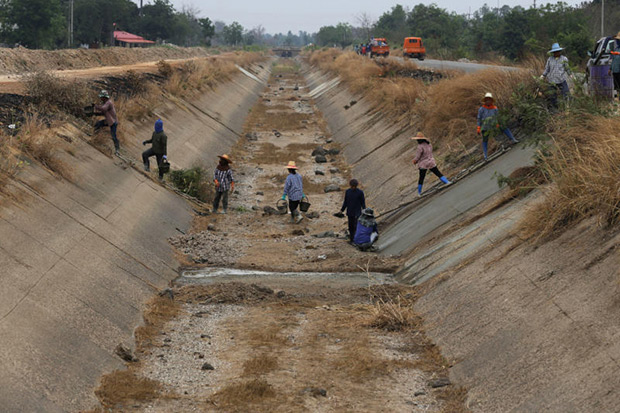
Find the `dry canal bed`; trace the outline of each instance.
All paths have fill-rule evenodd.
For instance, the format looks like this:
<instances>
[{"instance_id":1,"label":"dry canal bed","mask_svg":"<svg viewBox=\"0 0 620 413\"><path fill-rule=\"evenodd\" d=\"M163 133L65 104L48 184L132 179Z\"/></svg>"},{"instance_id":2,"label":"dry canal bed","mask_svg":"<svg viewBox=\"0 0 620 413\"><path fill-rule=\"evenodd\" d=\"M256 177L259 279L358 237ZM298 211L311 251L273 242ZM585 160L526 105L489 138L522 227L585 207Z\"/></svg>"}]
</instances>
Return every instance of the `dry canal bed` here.
<instances>
[{"instance_id":1,"label":"dry canal bed","mask_svg":"<svg viewBox=\"0 0 620 413\"><path fill-rule=\"evenodd\" d=\"M331 215L338 210L351 173L311 97L294 60L275 62L269 83L247 120L243 136L231 152L237 186L226 215L196 216L192 232L171 240L183 265L199 269L184 272L169 290L151 300L145 313L145 325L136 330L136 360L128 362L128 371L116 371L104 377L97 393L104 407L113 411L167 412L174 411L219 411L228 412L271 411L293 412L462 411L465 391L448 383L449 363L441 357L439 349L427 340L420 319L412 309L420 290L395 284L390 275L400 264L399 258L360 252L346 242L346 222ZM304 190L313 206L301 224L291 224L289 217L272 213L281 195L288 161L295 161L304 179ZM327 152L324 162L317 163L313 151L320 146Z\"/></svg>"}]
</instances>

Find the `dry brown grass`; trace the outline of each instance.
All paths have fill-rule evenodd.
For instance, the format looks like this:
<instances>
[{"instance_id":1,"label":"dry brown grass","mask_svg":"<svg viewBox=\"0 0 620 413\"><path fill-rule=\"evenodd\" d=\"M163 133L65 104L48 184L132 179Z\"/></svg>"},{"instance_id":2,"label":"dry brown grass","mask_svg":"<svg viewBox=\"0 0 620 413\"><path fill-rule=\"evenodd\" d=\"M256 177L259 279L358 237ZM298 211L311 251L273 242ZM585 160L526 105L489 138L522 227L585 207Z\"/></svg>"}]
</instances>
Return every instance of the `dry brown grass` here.
<instances>
[{"instance_id":1,"label":"dry brown grass","mask_svg":"<svg viewBox=\"0 0 620 413\"><path fill-rule=\"evenodd\" d=\"M420 319L413 310L412 303L410 300L403 298L400 294L393 298L385 300L381 298L370 307L371 318L368 324L372 327L378 328L389 331L401 331L413 327L419 327L420 323Z\"/></svg>"},{"instance_id":2,"label":"dry brown grass","mask_svg":"<svg viewBox=\"0 0 620 413\"><path fill-rule=\"evenodd\" d=\"M248 376L265 374L277 369L278 367L278 361L276 357L269 355L261 354L250 359L243 363L243 375Z\"/></svg>"},{"instance_id":3,"label":"dry brown grass","mask_svg":"<svg viewBox=\"0 0 620 413\"><path fill-rule=\"evenodd\" d=\"M617 225L620 221L620 133L620 118L582 114L578 116L570 114L556 120L553 125L551 133L554 145L550 148L550 156L543 156L541 166L545 174L553 183L546 188L544 201L528 212L521 226L525 236L541 240L565 228L569 225L590 216L597 216L601 225Z\"/></svg>"},{"instance_id":4,"label":"dry brown grass","mask_svg":"<svg viewBox=\"0 0 620 413\"><path fill-rule=\"evenodd\" d=\"M225 387L211 397L209 401L219 407L231 412L244 411L253 411L247 407L258 403L263 402L267 399L273 398L277 395L274 389L264 378L255 378L257 379L246 380L231 384Z\"/></svg>"},{"instance_id":5,"label":"dry brown grass","mask_svg":"<svg viewBox=\"0 0 620 413\"><path fill-rule=\"evenodd\" d=\"M418 111L425 134L431 138L435 144L441 146L456 147L459 151L464 146L468 146L479 141L476 132L476 116L485 92L491 92L495 97L497 106L501 108L508 104L514 89L521 83L533 81L530 74L526 72L510 72L490 69L484 71L468 74L458 77L442 80L429 86L424 105L418 106Z\"/></svg>"},{"instance_id":6,"label":"dry brown grass","mask_svg":"<svg viewBox=\"0 0 620 413\"><path fill-rule=\"evenodd\" d=\"M156 295L147 302L145 311L143 313L144 325L139 327L135 331L136 341L138 350L142 350L153 344L155 339L165 323L171 320L181 312L181 306L176 300L172 300L167 297Z\"/></svg>"},{"instance_id":7,"label":"dry brown grass","mask_svg":"<svg viewBox=\"0 0 620 413\"><path fill-rule=\"evenodd\" d=\"M161 383L147 378L140 377L130 370L117 370L104 376L95 392L101 403L104 408L116 407L120 404L125 404L129 402L144 402L171 396L165 392Z\"/></svg>"},{"instance_id":8,"label":"dry brown grass","mask_svg":"<svg viewBox=\"0 0 620 413\"><path fill-rule=\"evenodd\" d=\"M168 91L171 95L179 97L190 97L208 88L213 88L218 84L230 79L238 70L235 65L246 67L261 62L264 58L263 54L255 53L237 53L223 56L191 60L175 67L168 67L166 62L158 62L158 70L165 73L167 78L164 84L164 89Z\"/></svg>"},{"instance_id":9,"label":"dry brown grass","mask_svg":"<svg viewBox=\"0 0 620 413\"><path fill-rule=\"evenodd\" d=\"M15 141L21 151L40 163L44 167L63 178L68 179L72 179L72 168L59 158L59 154L62 148L63 144L52 128L47 125L35 114L27 118L19 130Z\"/></svg>"},{"instance_id":10,"label":"dry brown grass","mask_svg":"<svg viewBox=\"0 0 620 413\"><path fill-rule=\"evenodd\" d=\"M259 103L253 107L248 120L245 124L252 125L252 131L270 131L275 130L288 132L305 129L305 122L309 122L313 118L312 114L298 113L289 107L284 105L274 106L265 105L264 103Z\"/></svg>"},{"instance_id":11,"label":"dry brown grass","mask_svg":"<svg viewBox=\"0 0 620 413\"><path fill-rule=\"evenodd\" d=\"M87 82L77 79L64 79L45 72L38 72L24 78L24 82L27 94L32 97L35 104L45 108L45 112L48 113L54 110L61 111L76 116L83 116L83 108L95 100L96 93L88 86Z\"/></svg>"}]
</instances>

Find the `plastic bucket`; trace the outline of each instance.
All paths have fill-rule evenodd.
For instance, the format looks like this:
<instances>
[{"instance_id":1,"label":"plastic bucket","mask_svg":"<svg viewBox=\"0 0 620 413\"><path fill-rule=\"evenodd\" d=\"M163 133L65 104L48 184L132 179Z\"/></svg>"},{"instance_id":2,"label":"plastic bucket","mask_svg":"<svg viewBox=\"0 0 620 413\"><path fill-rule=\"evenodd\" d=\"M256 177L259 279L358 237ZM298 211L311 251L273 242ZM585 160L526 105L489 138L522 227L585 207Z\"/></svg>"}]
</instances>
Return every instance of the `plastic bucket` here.
<instances>
[{"instance_id":1,"label":"plastic bucket","mask_svg":"<svg viewBox=\"0 0 620 413\"><path fill-rule=\"evenodd\" d=\"M281 213L279 214L285 214L287 210L287 204L285 200L281 199L277 202L276 206L277 210Z\"/></svg>"},{"instance_id":2,"label":"plastic bucket","mask_svg":"<svg viewBox=\"0 0 620 413\"><path fill-rule=\"evenodd\" d=\"M299 207L302 212L307 212L309 209L311 204L309 202L308 198L303 198L300 202Z\"/></svg>"}]
</instances>

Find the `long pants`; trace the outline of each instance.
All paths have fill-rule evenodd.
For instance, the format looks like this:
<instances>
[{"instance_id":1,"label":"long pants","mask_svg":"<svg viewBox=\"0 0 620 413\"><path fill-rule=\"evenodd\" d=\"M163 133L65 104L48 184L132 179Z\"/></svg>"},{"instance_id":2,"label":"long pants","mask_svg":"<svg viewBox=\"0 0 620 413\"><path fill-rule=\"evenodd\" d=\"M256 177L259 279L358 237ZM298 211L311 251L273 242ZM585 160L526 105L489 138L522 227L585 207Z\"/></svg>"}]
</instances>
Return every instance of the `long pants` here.
<instances>
[{"instance_id":1,"label":"long pants","mask_svg":"<svg viewBox=\"0 0 620 413\"><path fill-rule=\"evenodd\" d=\"M294 201L289 199L289 209L291 213L291 216L294 217L300 213L297 210L301 200Z\"/></svg>"},{"instance_id":2,"label":"long pants","mask_svg":"<svg viewBox=\"0 0 620 413\"><path fill-rule=\"evenodd\" d=\"M420 168L419 171L419 178L418 185L423 185L427 171L427 169L424 169ZM443 176L436 166L430 169L430 171L434 173L439 179Z\"/></svg>"},{"instance_id":3,"label":"long pants","mask_svg":"<svg viewBox=\"0 0 620 413\"><path fill-rule=\"evenodd\" d=\"M150 166L149 158L155 155L157 163L159 172L159 177L162 178L164 174L161 168L163 158L163 154L158 154L154 152L152 148L150 148L145 151L142 154L143 164L144 162L145 166Z\"/></svg>"},{"instance_id":4,"label":"long pants","mask_svg":"<svg viewBox=\"0 0 620 413\"><path fill-rule=\"evenodd\" d=\"M567 82L563 81L562 83L554 84L550 84L550 95L549 100L552 107L558 107L558 91L562 96L565 100L570 97L570 90Z\"/></svg>"},{"instance_id":5,"label":"long pants","mask_svg":"<svg viewBox=\"0 0 620 413\"><path fill-rule=\"evenodd\" d=\"M349 235L350 241L353 241L356 232L357 224L359 217L360 216L351 216L347 215L348 221L348 225Z\"/></svg>"},{"instance_id":6,"label":"long pants","mask_svg":"<svg viewBox=\"0 0 620 413\"><path fill-rule=\"evenodd\" d=\"M220 200L222 201L222 206L224 211L226 211L228 206L228 191L224 191L220 192L221 191L216 190L216 194L213 203L213 211L216 212L219 206Z\"/></svg>"},{"instance_id":7,"label":"long pants","mask_svg":"<svg viewBox=\"0 0 620 413\"><path fill-rule=\"evenodd\" d=\"M614 84L614 88L618 93L618 97L620 97L620 72L614 72L612 73Z\"/></svg>"},{"instance_id":8,"label":"long pants","mask_svg":"<svg viewBox=\"0 0 620 413\"><path fill-rule=\"evenodd\" d=\"M114 145L116 151L120 150L120 145L118 140L117 137L117 129L118 123L115 122L114 124L110 126L110 131L111 135ZM106 120L99 120L99 121L95 123L95 129L96 131L106 126L108 126Z\"/></svg>"}]
</instances>

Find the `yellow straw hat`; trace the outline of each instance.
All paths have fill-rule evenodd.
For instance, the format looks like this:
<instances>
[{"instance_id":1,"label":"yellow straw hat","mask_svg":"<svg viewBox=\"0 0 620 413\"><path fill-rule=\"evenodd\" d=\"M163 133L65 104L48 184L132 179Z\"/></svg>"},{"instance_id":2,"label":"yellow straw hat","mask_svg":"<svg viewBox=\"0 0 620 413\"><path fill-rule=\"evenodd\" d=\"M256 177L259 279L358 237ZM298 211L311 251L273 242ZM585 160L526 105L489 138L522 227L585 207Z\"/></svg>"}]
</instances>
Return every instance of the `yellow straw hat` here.
<instances>
[{"instance_id":1,"label":"yellow straw hat","mask_svg":"<svg viewBox=\"0 0 620 413\"><path fill-rule=\"evenodd\" d=\"M424 135L423 132L419 132L415 135L417 136L412 137L411 140L426 140L430 142L429 138Z\"/></svg>"},{"instance_id":2,"label":"yellow straw hat","mask_svg":"<svg viewBox=\"0 0 620 413\"><path fill-rule=\"evenodd\" d=\"M289 161L288 166L287 164L286 169L298 169L295 163L295 161Z\"/></svg>"},{"instance_id":3,"label":"yellow straw hat","mask_svg":"<svg viewBox=\"0 0 620 413\"><path fill-rule=\"evenodd\" d=\"M230 157L226 154L222 154L224 155L218 155L219 158L222 159L226 160L228 163L232 163L232 161Z\"/></svg>"}]
</instances>

